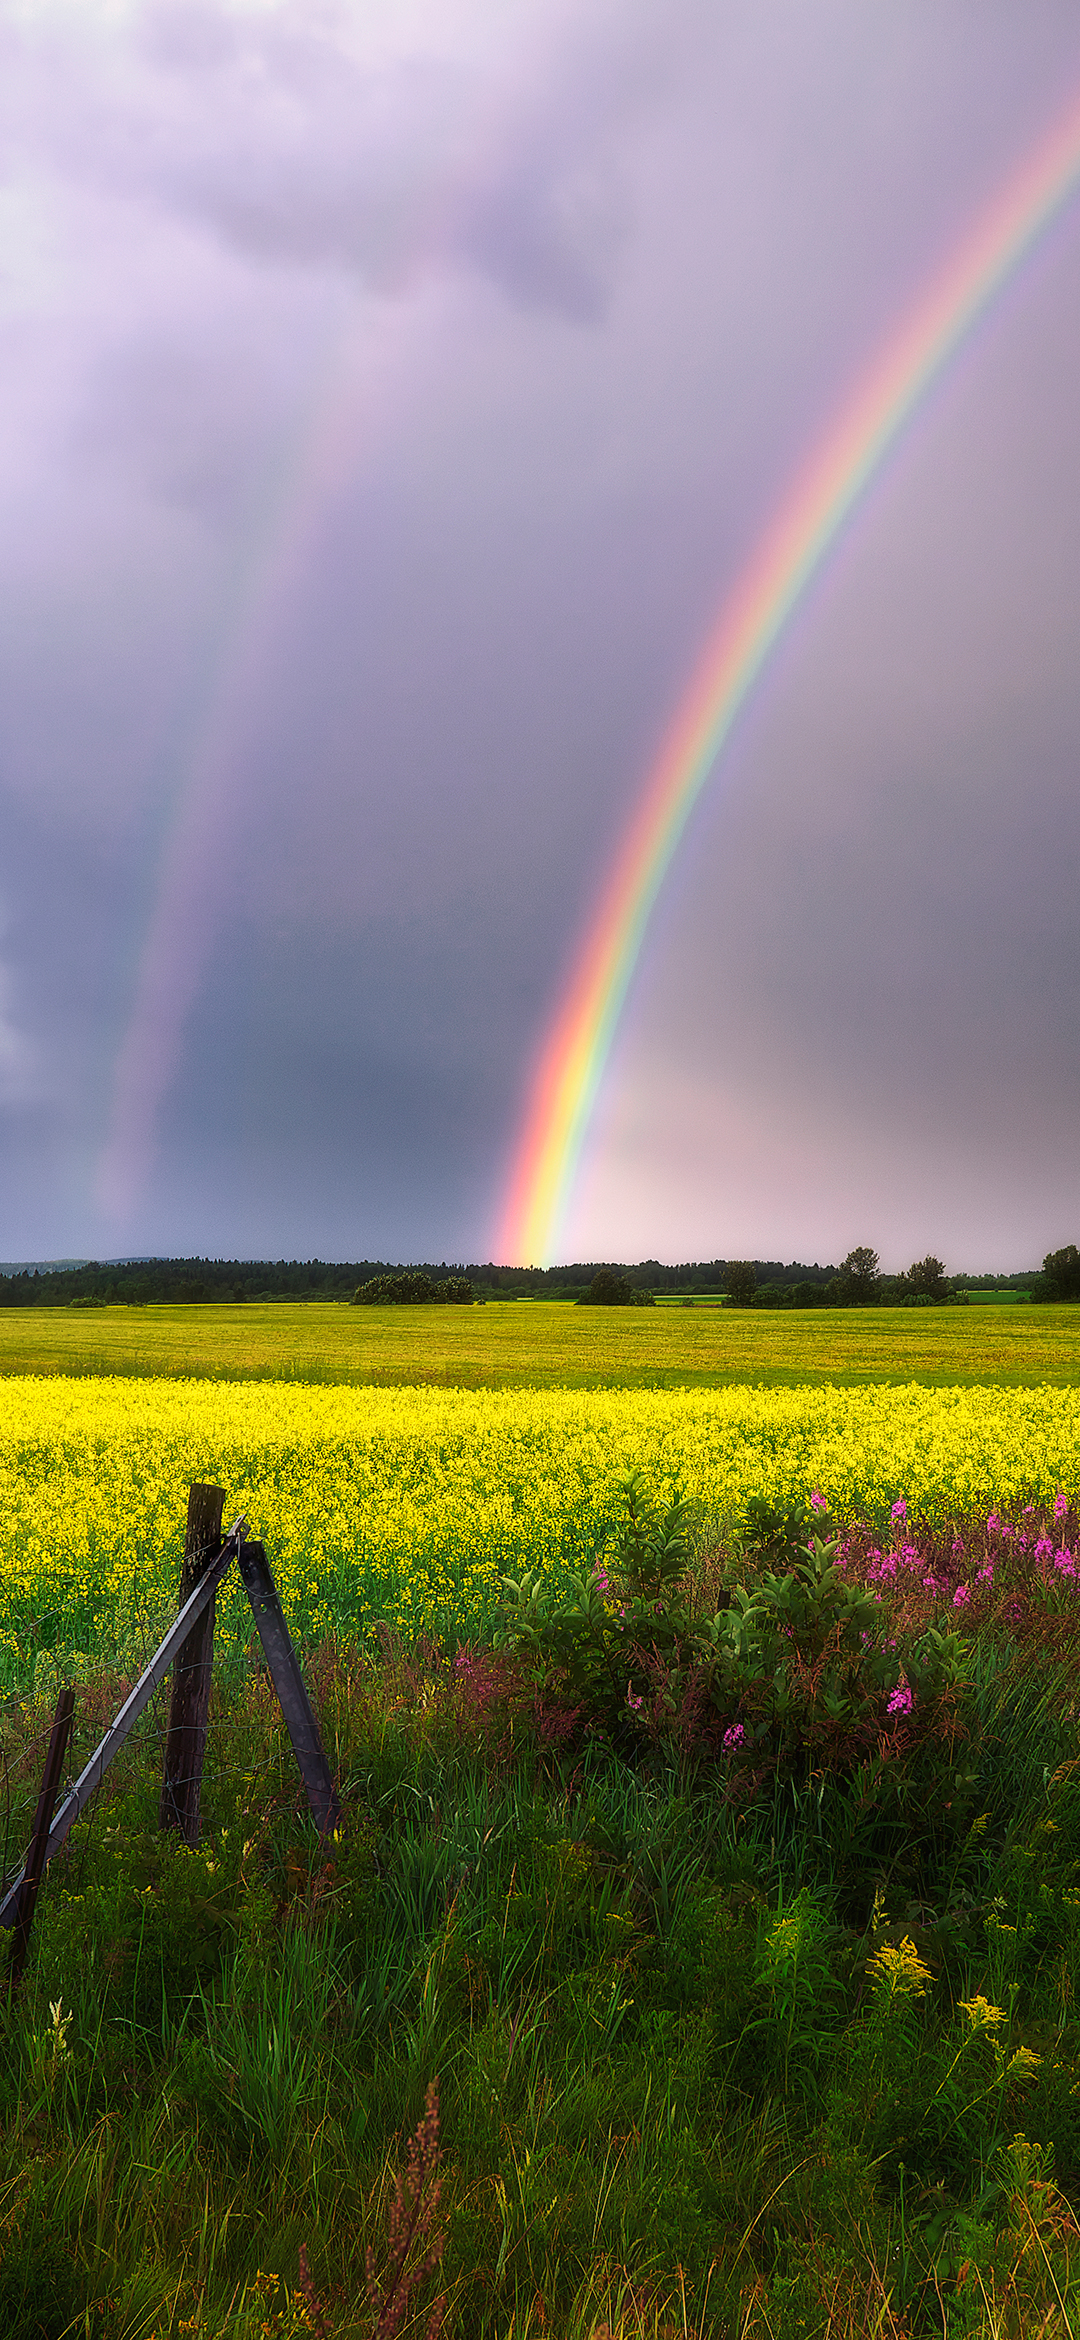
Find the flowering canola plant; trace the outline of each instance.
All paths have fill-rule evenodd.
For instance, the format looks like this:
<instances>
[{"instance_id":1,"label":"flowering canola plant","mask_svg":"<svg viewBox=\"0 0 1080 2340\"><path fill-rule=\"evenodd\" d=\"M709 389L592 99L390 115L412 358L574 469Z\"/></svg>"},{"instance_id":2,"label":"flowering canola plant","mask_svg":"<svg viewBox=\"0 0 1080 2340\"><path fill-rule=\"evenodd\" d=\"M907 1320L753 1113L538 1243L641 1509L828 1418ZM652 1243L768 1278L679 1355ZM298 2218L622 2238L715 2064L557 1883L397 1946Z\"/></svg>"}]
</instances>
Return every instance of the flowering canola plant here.
<instances>
[{"instance_id":1,"label":"flowering canola plant","mask_svg":"<svg viewBox=\"0 0 1080 2340\"><path fill-rule=\"evenodd\" d=\"M894 1503L904 1502L911 1522L963 1518L989 1500L1009 1512L1080 1484L1080 1389L898 1386L628 1390L442 1390L107 1378L5 1378L0 1423L0 1678L25 1680L39 1653L75 1649L129 1666L174 1609L189 1482L213 1480L226 1489L226 1523L242 1512L267 1548L291 1622L303 1636L364 1630L378 1619L403 1630L482 1634L492 1625L504 1574L591 1567L610 1539L616 1483L631 1470L700 1504L703 1542L716 1541L751 1493L777 1500L823 1495L835 1519L887 1523ZM220 1648L251 1626L234 1574L219 1600Z\"/></svg>"}]
</instances>

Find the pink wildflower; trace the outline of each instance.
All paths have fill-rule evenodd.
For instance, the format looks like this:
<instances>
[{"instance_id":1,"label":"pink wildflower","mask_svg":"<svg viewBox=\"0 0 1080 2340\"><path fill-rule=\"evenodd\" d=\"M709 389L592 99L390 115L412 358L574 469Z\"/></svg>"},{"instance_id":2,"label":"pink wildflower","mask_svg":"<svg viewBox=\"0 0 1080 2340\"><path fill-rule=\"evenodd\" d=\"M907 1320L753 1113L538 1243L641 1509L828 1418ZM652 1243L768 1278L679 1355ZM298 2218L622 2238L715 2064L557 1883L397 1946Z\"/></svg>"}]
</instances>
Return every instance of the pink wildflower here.
<instances>
[{"instance_id":1,"label":"pink wildflower","mask_svg":"<svg viewBox=\"0 0 1080 2340\"><path fill-rule=\"evenodd\" d=\"M1071 1550L1067 1546L1063 1545L1054 1555L1054 1564L1056 1569L1065 1576L1075 1577L1077 1572L1075 1559Z\"/></svg>"},{"instance_id":2,"label":"pink wildflower","mask_svg":"<svg viewBox=\"0 0 1080 2340\"><path fill-rule=\"evenodd\" d=\"M732 1752L744 1742L746 1734L744 1726L740 1723L736 1723L724 1733L722 1744L725 1752Z\"/></svg>"},{"instance_id":3,"label":"pink wildflower","mask_svg":"<svg viewBox=\"0 0 1080 2340\"><path fill-rule=\"evenodd\" d=\"M959 1608L969 1604L971 1596L970 1588L967 1583L958 1585L953 1595L953 1606Z\"/></svg>"},{"instance_id":4,"label":"pink wildflower","mask_svg":"<svg viewBox=\"0 0 1080 2340\"><path fill-rule=\"evenodd\" d=\"M1069 1503L1064 1491L1059 1489L1054 1505L1054 1516L1055 1522L1060 1521L1068 1511Z\"/></svg>"},{"instance_id":5,"label":"pink wildflower","mask_svg":"<svg viewBox=\"0 0 1080 2340\"><path fill-rule=\"evenodd\" d=\"M639 1712L642 1708L644 1702L642 1697L634 1694L632 1690L632 1685L628 1683L627 1700L628 1707L634 1712Z\"/></svg>"},{"instance_id":6,"label":"pink wildflower","mask_svg":"<svg viewBox=\"0 0 1080 2340\"><path fill-rule=\"evenodd\" d=\"M897 1686L891 1694L887 1704L887 1714L892 1715L911 1712L913 1704L913 1694L909 1685L906 1682Z\"/></svg>"},{"instance_id":7,"label":"pink wildflower","mask_svg":"<svg viewBox=\"0 0 1080 2340\"><path fill-rule=\"evenodd\" d=\"M814 1510L824 1513L828 1508L827 1501L819 1491L813 1490L810 1495L810 1503Z\"/></svg>"},{"instance_id":8,"label":"pink wildflower","mask_svg":"<svg viewBox=\"0 0 1080 2340\"><path fill-rule=\"evenodd\" d=\"M906 1501L901 1498L896 1501L891 1508L890 1518L895 1522L900 1522L906 1520L908 1507Z\"/></svg>"}]
</instances>

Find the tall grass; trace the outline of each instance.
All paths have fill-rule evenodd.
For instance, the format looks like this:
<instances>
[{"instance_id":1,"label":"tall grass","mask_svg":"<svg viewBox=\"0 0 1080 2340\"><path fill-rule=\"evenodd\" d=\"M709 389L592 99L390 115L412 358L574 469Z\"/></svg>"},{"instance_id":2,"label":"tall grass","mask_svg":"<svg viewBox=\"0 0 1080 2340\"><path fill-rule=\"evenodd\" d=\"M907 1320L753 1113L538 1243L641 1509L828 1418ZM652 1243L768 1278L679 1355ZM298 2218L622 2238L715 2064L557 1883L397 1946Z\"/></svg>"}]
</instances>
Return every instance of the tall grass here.
<instances>
[{"instance_id":1,"label":"tall grass","mask_svg":"<svg viewBox=\"0 0 1080 2340\"><path fill-rule=\"evenodd\" d=\"M489 2340L730 2334L732 2340L1080 2333L1080 2020L1080 1784L1072 1608L1061 1604L1050 1663L1003 1577L971 1629L966 1719L926 1835L898 1846L869 1827L859 1769L758 1780L754 1794L733 1793L730 1773L648 1736L622 1753L573 1720L561 1730L520 1663L480 1650L466 1667L435 1646L322 1644L308 1673L341 1786L347 1826L326 1855L308 1825L266 1682L252 1670L217 1684L202 1844L192 1852L156 1830L160 1754L147 1734L48 1875L23 1992L0 2012L0 2331L99 2340L451 2333ZM2 1729L11 1793L29 1807L45 1708L9 1702Z\"/></svg>"}]
</instances>

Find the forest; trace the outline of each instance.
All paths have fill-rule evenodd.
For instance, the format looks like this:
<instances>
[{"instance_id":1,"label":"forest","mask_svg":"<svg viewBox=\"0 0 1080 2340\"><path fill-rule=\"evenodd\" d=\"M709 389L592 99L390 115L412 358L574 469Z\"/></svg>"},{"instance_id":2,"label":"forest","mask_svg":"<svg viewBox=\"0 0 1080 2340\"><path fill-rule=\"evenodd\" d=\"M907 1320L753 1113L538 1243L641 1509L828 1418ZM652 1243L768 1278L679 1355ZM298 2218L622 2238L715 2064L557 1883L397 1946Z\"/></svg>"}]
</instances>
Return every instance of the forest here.
<instances>
[{"instance_id":1,"label":"forest","mask_svg":"<svg viewBox=\"0 0 1080 2340\"><path fill-rule=\"evenodd\" d=\"M956 1298L962 1290L1015 1290L1039 1301L1080 1299L1080 1253L1071 1245L1044 1258L1043 1270L947 1277L941 1262L929 1257L899 1278L879 1275L876 1253L854 1249L840 1265L777 1260L688 1262L672 1266L651 1258L632 1264L614 1261L573 1262L548 1268L510 1267L492 1263L212 1259L200 1257L126 1259L21 1266L11 1262L0 1274L0 1307L222 1302L256 1300L351 1300L360 1285L419 1274L436 1284L467 1280L476 1299L582 1299L599 1274L623 1280L632 1295L647 1292L659 1297L738 1297L738 1304L760 1307L797 1306L897 1305L924 1296L936 1300ZM921 1286L918 1272L926 1270L929 1281Z\"/></svg>"}]
</instances>

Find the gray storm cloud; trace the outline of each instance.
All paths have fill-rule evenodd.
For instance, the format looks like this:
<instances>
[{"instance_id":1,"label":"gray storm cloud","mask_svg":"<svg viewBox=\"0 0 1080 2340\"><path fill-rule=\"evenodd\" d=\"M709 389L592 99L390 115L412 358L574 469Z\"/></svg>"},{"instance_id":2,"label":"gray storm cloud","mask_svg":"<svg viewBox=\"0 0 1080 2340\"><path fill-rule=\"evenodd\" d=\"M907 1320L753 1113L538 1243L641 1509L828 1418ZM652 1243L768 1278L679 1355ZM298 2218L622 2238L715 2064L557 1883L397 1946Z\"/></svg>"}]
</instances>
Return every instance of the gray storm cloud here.
<instances>
[{"instance_id":1,"label":"gray storm cloud","mask_svg":"<svg viewBox=\"0 0 1080 2340\"><path fill-rule=\"evenodd\" d=\"M656 9L633 10L622 22L608 10L510 9L498 20L488 11L404 11L380 27L358 10L296 4L253 11L167 0L137 9L110 34L89 9L81 41L66 11L48 11L10 42L6 113L15 141L40 145L61 170L133 202L150 201L201 224L239 254L271 268L343 271L383 296L411 289L428 270L467 263L489 274L512 298L586 320L601 311L609 290L623 221L611 118L647 102L642 58L658 49Z\"/></svg>"},{"instance_id":2,"label":"gray storm cloud","mask_svg":"<svg viewBox=\"0 0 1080 2340\"><path fill-rule=\"evenodd\" d=\"M0 8L0 814L7 923L0 1068L5 1256L137 1249L471 1256L487 1249L534 1059L630 811L720 603L859 367L1080 80L1080 31L1055 1L919 0L902 14L847 0L507 6L101 5ZM1078 959L1072 901L1079 837L1077 221L1066 215L915 424L775 662L664 891L603 1095L566 1239L591 1254L823 1253L851 1241L949 1251L954 1265L1012 1265L1076 1235Z\"/></svg>"}]
</instances>

